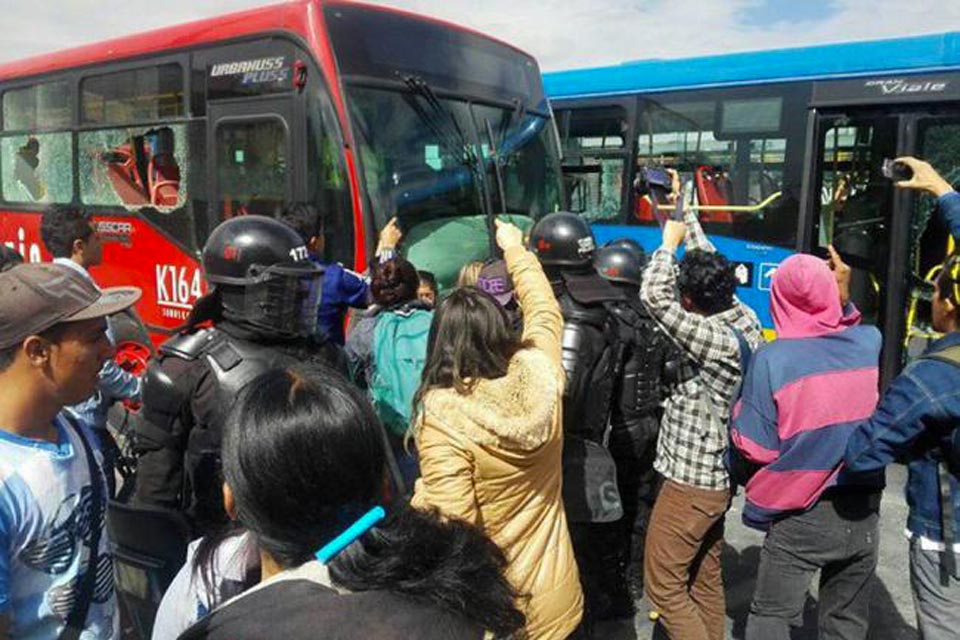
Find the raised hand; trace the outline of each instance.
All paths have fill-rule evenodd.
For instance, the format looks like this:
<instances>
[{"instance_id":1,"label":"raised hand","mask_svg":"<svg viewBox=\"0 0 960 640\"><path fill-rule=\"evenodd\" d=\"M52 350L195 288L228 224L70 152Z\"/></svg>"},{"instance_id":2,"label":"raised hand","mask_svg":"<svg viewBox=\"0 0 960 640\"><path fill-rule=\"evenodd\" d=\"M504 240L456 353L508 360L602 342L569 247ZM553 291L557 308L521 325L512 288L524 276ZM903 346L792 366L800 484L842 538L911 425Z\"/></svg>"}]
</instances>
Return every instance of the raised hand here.
<instances>
[{"instance_id":1,"label":"raised hand","mask_svg":"<svg viewBox=\"0 0 960 640\"><path fill-rule=\"evenodd\" d=\"M912 170L913 174L909 180L896 182L895 186L899 188L912 189L925 191L937 197L953 191L952 185L944 179L940 175L928 162L910 156L895 158L895 162L903 163Z\"/></svg>"},{"instance_id":2,"label":"raised hand","mask_svg":"<svg viewBox=\"0 0 960 640\"><path fill-rule=\"evenodd\" d=\"M840 297L841 305L844 306L850 301L850 283L852 271L849 265L844 262L839 254L832 245L828 245L827 249L830 257L826 260L827 264L833 273L837 281L840 292Z\"/></svg>"}]
</instances>

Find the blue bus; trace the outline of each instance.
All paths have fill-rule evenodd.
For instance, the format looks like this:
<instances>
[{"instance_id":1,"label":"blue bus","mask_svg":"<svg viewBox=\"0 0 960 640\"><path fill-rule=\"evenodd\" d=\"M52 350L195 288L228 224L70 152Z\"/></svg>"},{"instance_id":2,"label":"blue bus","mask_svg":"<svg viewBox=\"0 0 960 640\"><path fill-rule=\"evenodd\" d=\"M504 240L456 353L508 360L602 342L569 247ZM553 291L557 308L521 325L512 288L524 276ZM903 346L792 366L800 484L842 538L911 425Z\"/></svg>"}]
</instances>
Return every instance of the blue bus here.
<instances>
[{"instance_id":1,"label":"blue bus","mask_svg":"<svg viewBox=\"0 0 960 640\"><path fill-rule=\"evenodd\" d=\"M929 303L918 284L932 276L947 250L948 232L932 216L935 200L896 189L880 172L883 159L912 154L930 161L947 179L960 180L960 32L936 35L682 59L629 62L614 66L547 73L543 76L563 147L563 170L567 202L592 224L599 242L629 236L651 250L660 242L655 203L639 195L635 185L640 167L674 166L681 174L687 196L719 250L737 263L741 297L758 312L766 329L773 328L769 310L770 279L779 263L795 251L817 252L831 242L854 269L853 295L867 322L878 325L884 333L883 373L885 381L933 337L929 324Z\"/></svg>"}]
</instances>

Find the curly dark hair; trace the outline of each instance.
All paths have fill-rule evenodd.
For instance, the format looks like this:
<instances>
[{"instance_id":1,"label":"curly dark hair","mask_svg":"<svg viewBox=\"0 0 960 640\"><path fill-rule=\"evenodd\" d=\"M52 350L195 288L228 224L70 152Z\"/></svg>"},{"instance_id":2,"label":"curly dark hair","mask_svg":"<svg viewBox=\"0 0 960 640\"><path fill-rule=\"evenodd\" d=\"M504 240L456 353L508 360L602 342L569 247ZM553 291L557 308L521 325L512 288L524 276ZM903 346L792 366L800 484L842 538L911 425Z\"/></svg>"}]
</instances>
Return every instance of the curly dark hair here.
<instances>
[{"instance_id":1,"label":"curly dark hair","mask_svg":"<svg viewBox=\"0 0 960 640\"><path fill-rule=\"evenodd\" d=\"M397 257L373 266L371 274L371 291L374 301L382 307L389 308L415 300L417 296L417 290L419 286L419 275L413 264L401 257Z\"/></svg>"},{"instance_id":2,"label":"curly dark hair","mask_svg":"<svg viewBox=\"0 0 960 640\"><path fill-rule=\"evenodd\" d=\"M71 205L54 204L47 208L43 213L41 221L41 237L48 251L56 258L68 258L72 256L74 242L79 239L85 241L89 239L93 232L91 225L92 218L89 213Z\"/></svg>"},{"instance_id":3,"label":"curly dark hair","mask_svg":"<svg viewBox=\"0 0 960 640\"><path fill-rule=\"evenodd\" d=\"M685 296L704 314L711 315L725 311L733 306L736 289L738 285L734 266L723 254L696 249L689 251L685 254L679 265L678 285L681 295Z\"/></svg>"}]
</instances>

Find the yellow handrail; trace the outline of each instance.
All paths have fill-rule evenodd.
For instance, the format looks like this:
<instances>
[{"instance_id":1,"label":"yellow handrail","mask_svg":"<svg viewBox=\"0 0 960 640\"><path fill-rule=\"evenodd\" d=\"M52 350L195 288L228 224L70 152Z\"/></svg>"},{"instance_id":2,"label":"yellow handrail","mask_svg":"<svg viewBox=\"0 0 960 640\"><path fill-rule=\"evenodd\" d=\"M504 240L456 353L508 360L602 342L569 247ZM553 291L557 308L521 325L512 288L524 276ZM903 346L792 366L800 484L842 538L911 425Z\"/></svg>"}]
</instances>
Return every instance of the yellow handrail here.
<instances>
[{"instance_id":1,"label":"yellow handrail","mask_svg":"<svg viewBox=\"0 0 960 640\"><path fill-rule=\"evenodd\" d=\"M756 212L770 205L782 195L782 191L778 191L756 205L692 205L683 207L686 209L696 211L721 211L744 212ZM670 204L660 204L656 207L661 210L674 210L676 205Z\"/></svg>"}]
</instances>

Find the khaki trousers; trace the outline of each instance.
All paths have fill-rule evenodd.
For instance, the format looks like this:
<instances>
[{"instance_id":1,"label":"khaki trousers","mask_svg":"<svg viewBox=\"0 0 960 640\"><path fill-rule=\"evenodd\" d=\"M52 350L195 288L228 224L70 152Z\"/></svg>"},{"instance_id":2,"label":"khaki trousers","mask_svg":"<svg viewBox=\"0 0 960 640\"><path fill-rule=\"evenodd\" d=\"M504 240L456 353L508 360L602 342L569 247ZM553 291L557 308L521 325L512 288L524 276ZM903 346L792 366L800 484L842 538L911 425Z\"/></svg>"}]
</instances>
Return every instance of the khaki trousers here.
<instances>
[{"instance_id":1,"label":"khaki trousers","mask_svg":"<svg viewBox=\"0 0 960 640\"><path fill-rule=\"evenodd\" d=\"M682 484L666 479L656 501L649 524L644 557L644 583L647 596L660 616L660 621L672 640L723 640L725 636L725 600L720 561L723 542L724 516L730 504L730 492L726 490L708 490Z\"/></svg>"}]
</instances>

